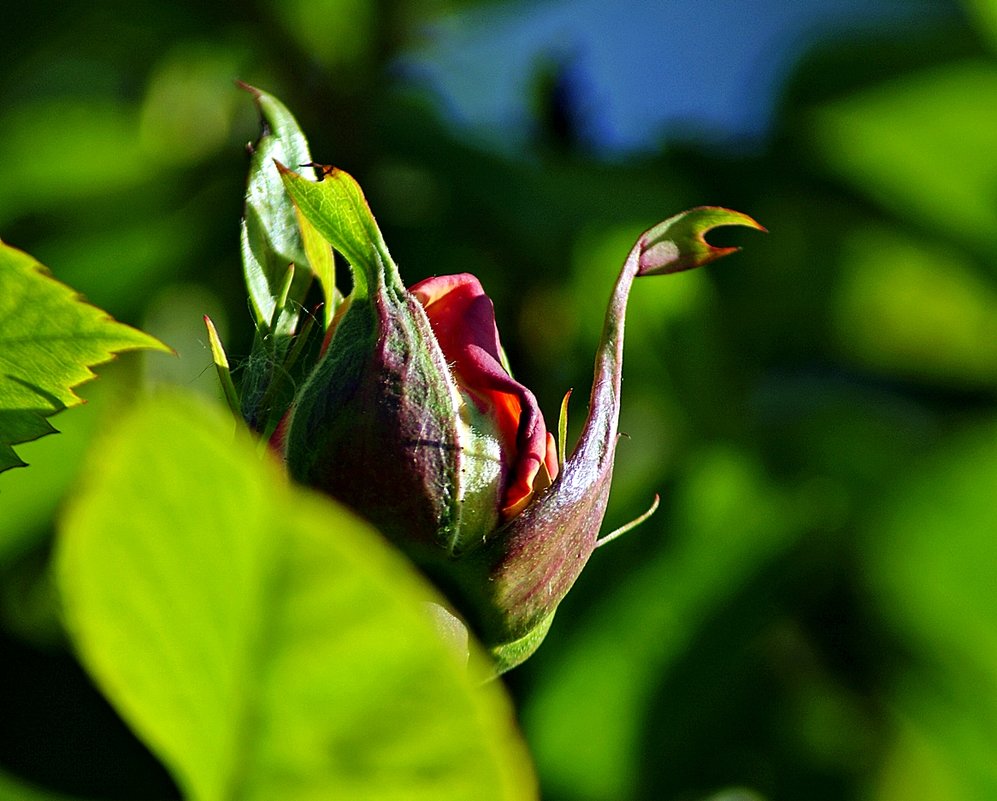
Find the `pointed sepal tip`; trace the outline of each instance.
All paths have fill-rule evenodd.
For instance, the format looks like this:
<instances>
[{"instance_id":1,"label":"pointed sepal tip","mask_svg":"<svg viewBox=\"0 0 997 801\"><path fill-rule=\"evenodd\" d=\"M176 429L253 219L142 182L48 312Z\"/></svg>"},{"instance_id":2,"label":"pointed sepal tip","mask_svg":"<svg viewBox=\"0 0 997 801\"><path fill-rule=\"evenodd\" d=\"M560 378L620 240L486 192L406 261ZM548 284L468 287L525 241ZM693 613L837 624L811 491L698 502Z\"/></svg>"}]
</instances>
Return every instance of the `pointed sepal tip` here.
<instances>
[{"instance_id":1,"label":"pointed sepal tip","mask_svg":"<svg viewBox=\"0 0 997 801\"><path fill-rule=\"evenodd\" d=\"M739 247L716 247L706 241L705 236L715 228L726 226L742 226L765 232L765 228L751 217L745 214L720 207L703 206L691 209L674 216L653 227L643 234L640 240L641 248L637 276L669 274L697 268L738 251Z\"/></svg>"}]
</instances>

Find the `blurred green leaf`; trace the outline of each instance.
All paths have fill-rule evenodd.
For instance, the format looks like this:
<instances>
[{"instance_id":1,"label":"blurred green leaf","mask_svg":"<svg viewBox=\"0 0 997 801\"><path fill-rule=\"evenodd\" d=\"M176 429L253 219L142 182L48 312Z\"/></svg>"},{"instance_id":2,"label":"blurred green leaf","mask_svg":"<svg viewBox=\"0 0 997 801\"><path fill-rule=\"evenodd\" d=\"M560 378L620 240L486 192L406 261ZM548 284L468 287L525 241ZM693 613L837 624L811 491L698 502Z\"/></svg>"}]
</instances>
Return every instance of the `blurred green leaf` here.
<instances>
[{"instance_id":1,"label":"blurred green leaf","mask_svg":"<svg viewBox=\"0 0 997 801\"><path fill-rule=\"evenodd\" d=\"M793 541L800 528L801 514L744 453L720 448L705 454L691 467L684 483L663 504L675 511L675 542L637 572L631 572L613 595L602 601L556 661L546 665L547 672L524 710L524 728L549 781L565 798L616 801L634 797L640 755L639 734L661 676L686 647L699 627L771 558ZM648 536L647 528L633 536Z\"/></svg>"},{"instance_id":2,"label":"blurred green leaf","mask_svg":"<svg viewBox=\"0 0 997 801\"><path fill-rule=\"evenodd\" d=\"M902 777L923 777L939 791L932 798L988 798L997 796L997 726L997 583L994 578L997 561L997 515L993 509L997 490L997 424L992 420L968 428L947 446L923 462L912 465L901 484L884 503L882 513L869 530L865 547L868 575L884 613L904 638L914 662L907 678L893 690L899 734L886 768L882 800L899 801L914 787Z\"/></svg>"},{"instance_id":3,"label":"blurred green leaf","mask_svg":"<svg viewBox=\"0 0 997 801\"><path fill-rule=\"evenodd\" d=\"M959 690L954 692L952 684L913 680L909 676L891 701L894 734L893 741L883 754L875 782L875 792L869 795L876 801L906 801L912 798L946 801L994 797L997 787L993 759L995 741L992 706L978 707L978 697L968 681L960 682Z\"/></svg>"},{"instance_id":4,"label":"blurred green leaf","mask_svg":"<svg viewBox=\"0 0 997 801\"><path fill-rule=\"evenodd\" d=\"M841 278L832 307L837 338L846 352L867 366L906 377L917 377L967 386L997 387L997 287L978 274L971 261L952 247L922 242L901 232L882 228L858 230L843 240Z\"/></svg>"},{"instance_id":5,"label":"blurred green leaf","mask_svg":"<svg viewBox=\"0 0 997 801\"><path fill-rule=\"evenodd\" d=\"M711 796L703 801L764 801L763 797L753 791L742 789L732 789L728 790L724 790Z\"/></svg>"},{"instance_id":6,"label":"blurred green leaf","mask_svg":"<svg viewBox=\"0 0 997 801\"><path fill-rule=\"evenodd\" d=\"M425 605L436 597L364 523L331 502L291 486L241 433L233 441L231 418L187 400L166 398L152 402L121 422L93 454L86 482L64 517L57 565L68 625L86 667L126 720L168 766L191 799L259 798L442 799L528 799L534 797L526 755L512 728L508 706L498 684L481 685L476 660L472 672L438 634Z\"/></svg>"},{"instance_id":7,"label":"blurred green leaf","mask_svg":"<svg viewBox=\"0 0 997 801\"><path fill-rule=\"evenodd\" d=\"M372 0L278 0L266 0L264 4L283 28L290 34L310 60L317 60L328 69L337 70L355 63L367 55L375 41L379 8Z\"/></svg>"},{"instance_id":8,"label":"blurred green leaf","mask_svg":"<svg viewBox=\"0 0 997 801\"><path fill-rule=\"evenodd\" d=\"M82 402L72 389L95 376L90 367L112 359L116 352L141 348L168 351L166 347L149 335L113 321L104 312L83 302L71 289L49 277L43 267L29 255L0 243L0 471L24 464L11 447L55 431L45 418L65 408Z\"/></svg>"},{"instance_id":9,"label":"blurred green leaf","mask_svg":"<svg viewBox=\"0 0 997 801\"><path fill-rule=\"evenodd\" d=\"M932 801L962 801L973 796L963 779L954 769L937 738L908 720L899 720L893 745L885 754L881 764L875 793L870 796L875 801L905 801L912 798L923 798Z\"/></svg>"},{"instance_id":10,"label":"blurred green leaf","mask_svg":"<svg viewBox=\"0 0 997 801\"><path fill-rule=\"evenodd\" d=\"M6 111L0 131L0 151L3 155L3 190L0 194L0 225L29 211L70 206L83 198L136 187L149 179L148 155L141 145L137 112L128 106L108 100L68 98L27 102Z\"/></svg>"},{"instance_id":11,"label":"blurred green leaf","mask_svg":"<svg viewBox=\"0 0 997 801\"><path fill-rule=\"evenodd\" d=\"M997 424L990 422L972 428L924 463L911 465L907 476L888 503L883 519L871 530L868 545L873 578L882 595L884 605L897 624L927 650L954 666L983 670L997 692L997 583L994 579L994 567L997 563L997 514L993 505L997 492ZM996 693L990 699L997 703Z\"/></svg>"},{"instance_id":12,"label":"blurred green leaf","mask_svg":"<svg viewBox=\"0 0 997 801\"><path fill-rule=\"evenodd\" d=\"M810 135L828 167L895 212L929 224L990 253L997 247L997 208L992 187L997 183L997 105L980 100L997 96L997 66L992 61L969 60L910 74L859 93L851 94L817 109L810 121Z\"/></svg>"},{"instance_id":13,"label":"blurred green leaf","mask_svg":"<svg viewBox=\"0 0 997 801\"><path fill-rule=\"evenodd\" d=\"M207 213L208 201L203 199L180 211L157 209L144 214L140 209L133 219L124 214L103 217L107 224L95 225L93 218L74 221L74 226L65 230L50 230L34 252L37 258L46 264L57 265L58 279L83 292L89 300L102 308L113 309L118 316L129 314L138 317L144 309L145 301L163 284L176 278L185 265L196 265L204 242L212 238Z\"/></svg>"},{"instance_id":14,"label":"blurred green leaf","mask_svg":"<svg viewBox=\"0 0 997 801\"><path fill-rule=\"evenodd\" d=\"M193 40L173 43L157 65L149 78L140 115L139 134L142 145L152 158L165 165L183 165L203 162L228 144L231 126L237 101L231 89L232 76L239 74L241 62L245 61L245 50L226 41Z\"/></svg>"},{"instance_id":15,"label":"blurred green leaf","mask_svg":"<svg viewBox=\"0 0 997 801\"><path fill-rule=\"evenodd\" d=\"M980 33L988 39L992 49L997 50L997 3L992 0L963 0L962 4L976 22L976 26Z\"/></svg>"}]
</instances>

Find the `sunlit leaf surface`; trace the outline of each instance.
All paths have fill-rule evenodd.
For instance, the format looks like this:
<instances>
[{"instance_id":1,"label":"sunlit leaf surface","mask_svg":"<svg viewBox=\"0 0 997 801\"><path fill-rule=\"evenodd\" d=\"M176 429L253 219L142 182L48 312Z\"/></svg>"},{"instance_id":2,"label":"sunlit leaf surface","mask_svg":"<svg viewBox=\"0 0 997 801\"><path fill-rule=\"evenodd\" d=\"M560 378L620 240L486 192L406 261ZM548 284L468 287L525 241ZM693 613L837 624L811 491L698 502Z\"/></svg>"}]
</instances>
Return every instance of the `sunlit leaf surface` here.
<instances>
[{"instance_id":1,"label":"sunlit leaf surface","mask_svg":"<svg viewBox=\"0 0 997 801\"><path fill-rule=\"evenodd\" d=\"M84 663L118 710L170 769L190 799L507 799L517 801L533 797L530 769L498 684L483 685L438 635L424 604L434 596L367 526L337 506L290 486L247 440L233 435L231 418L188 401L159 400L124 420L94 453L84 486L64 518L57 566L69 626Z\"/></svg>"}]
</instances>

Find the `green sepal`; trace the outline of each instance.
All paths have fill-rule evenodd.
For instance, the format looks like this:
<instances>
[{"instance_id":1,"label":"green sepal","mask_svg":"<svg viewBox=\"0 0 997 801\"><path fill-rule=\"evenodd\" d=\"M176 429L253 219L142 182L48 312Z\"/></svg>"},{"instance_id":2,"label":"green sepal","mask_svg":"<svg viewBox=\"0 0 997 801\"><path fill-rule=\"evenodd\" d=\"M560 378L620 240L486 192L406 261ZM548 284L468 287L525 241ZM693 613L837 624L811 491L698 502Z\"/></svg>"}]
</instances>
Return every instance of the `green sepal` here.
<instances>
[{"instance_id":1,"label":"green sepal","mask_svg":"<svg viewBox=\"0 0 997 801\"><path fill-rule=\"evenodd\" d=\"M308 180L278 161L277 166L287 190L300 212L331 245L346 258L352 269L354 286L352 297L359 299L377 291L378 286L386 287L397 300L405 295L405 289L396 266L389 253L383 237L358 183L345 171L332 167L318 166L323 178L316 183Z\"/></svg>"},{"instance_id":2,"label":"green sepal","mask_svg":"<svg viewBox=\"0 0 997 801\"><path fill-rule=\"evenodd\" d=\"M332 252L299 217L295 206L286 192L273 160L281 159L297 165L311 161L307 141L293 116L278 99L256 88L240 83L253 96L260 114L262 132L252 151L241 232L241 246L244 276L256 324L256 332L251 353L243 368L240 385L240 404L242 416L251 427L261 432L272 431L291 403L295 382L287 362L300 322L303 304L313 278L317 278L326 298L324 318L328 323L341 299L335 289Z\"/></svg>"},{"instance_id":3,"label":"green sepal","mask_svg":"<svg viewBox=\"0 0 997 801\"><path fill-rule=\"evenodd\" d=\"M460 530L458 392L421 305L405 288L357 181L341 170L322 168L322 180L313 183L278 163L288 192L303 218L349 261L354 278L348 307L338 324L323 357L298 393L284 446L289 473L298 481L317 488L357 509L422 565L447 558L455 549Z\"/></svg>"},{"instance_id":4,"label":"green sepal","mask_svg":"<svg viewBox=\"0 0 997 801\"><path fill-rule=\"evenodd\" d=\"M238 395L232 379L230 365L223 345L214 323L209 316L204 314L203 318L209 338L209 345L216 370L223 392L223 396L231 411L241 420L241 416Z\"/></svg>"},{"instance_id":5,"label":"green sepal","mask_svg":"<svg viewBox=\"0 0 997 801\"><path fill-rule=\"evenodd\" d=\"M244 215L241 232L243 268L250 301L258 326L276 335L290 335L296 329L299 311L314 272L310 266L293 203L288 198L274 163L275 159L294 164L305 164L311 160L306 139L290 111L276 98L254 87L239 84L252 94L260 114L262 134L253 147L247 184ZM282 287L289 264L299 266L297 278L284 304L280 303Z\"/></svg>"},{"instance_id":6,"label":"green sepal","mask_svg":"<svg viewBox=\"0 0 997 801\"><path fill-rule=\"evenodd\" d=\"M705 235L714 228L726 226L742 226L764 231L763 227L747 214L723 208L703 206L695 208L673 216L651 228L640 239L639 265L636 276L644 276L669 274L696 268L736 252L740 249L736 247L716 247L705 241Z\"/></svg>"},{"instance_id":7,"label":"green sepal","mask_svg":"<svg viewBox=\"0 0 997 801\"><path fill-rule=\"evenodd\" d=\"M555 612L551 612L547 617L542 620L532 629L528 633L516 640L496 646L490 647L490 653L494 661L496 675L499 675L519 665L532 656L542 643L546 636L554 619Z\"/></svg>"}]
</instances>

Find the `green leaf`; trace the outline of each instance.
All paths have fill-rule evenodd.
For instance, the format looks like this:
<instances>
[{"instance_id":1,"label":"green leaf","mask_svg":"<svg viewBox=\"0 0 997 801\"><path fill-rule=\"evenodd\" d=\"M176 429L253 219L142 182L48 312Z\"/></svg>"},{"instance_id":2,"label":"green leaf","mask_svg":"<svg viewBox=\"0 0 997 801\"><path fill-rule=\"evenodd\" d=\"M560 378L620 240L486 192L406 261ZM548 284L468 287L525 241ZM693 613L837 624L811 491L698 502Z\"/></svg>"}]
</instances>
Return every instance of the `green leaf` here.
<instances>
[{"instance_id":1,"label":"green leaf","mask_svg":"<svg viewBox=\"0 0 997 801\"><path fill-rule=\"evenodd\" d=\"M370 287L378 281L383 267L388 287L397 292L404 292L404 287L373 215L358 183L348 173L333 167L324 167L322 180L314 183L280 164L279 168L288 192L301 213L333 247L343 255L353 268L355 298L367 297Z\"/></svg>"},{"instance_id":2,"label":"green leaf","mask_svg":"<svg viewBox=\"0 0 997 801\"><path fill-rule=\"evenodd\" d=\"M141 348L169 351L167 347L149 335L114 321L104 312L82 301L73 290L51 278L40 264L26 253L0 243L0 471L24 464L10 447L56 431L45 418L65 408L82 403L73 390L80 384L94 377L91 367L110 360L116 352Z\"/></svg>"},{"instance_id":3,"label":"green leaf","mask_svg":"<svg viewBox=\"0 0 997 801\"><path fill-rule=\"evenodd\" d=\"M910 465L896 493L885 501L884 512L870 534L866 555L874 569L874 579L890 617L929 651L952 662L952 668L975 663L990 676L994 709L997 713L997 589L991 568L997 563L997 518L993 513L993 499L997 492L997 419L968 429L929 460Z\"/></svg>"},{"instance_id":4,"label":"green leaf","mask_svg":"<svg viewBox=\"0 0 997 801\"><path fill-rule=\"evenodd\" d=\"M919 239L902 230L866 226L839 236L841 265L831 310L837 339L845 353L867 367L904 377L973 388L993 388L997 383L997 292L971 259L950 243Z\"/></svg>"},{"instance_id":5,"label":"green leaf","mask_svg":"<svg viewBox=\"0 0 997 801\"><path fill-rule=\"evenodd\" d=\"M289 484L273 463L257 458L254 444L238 432L233 442L231 418L185 399L153 401L120 422L92 457L86 484L65 515L57 555L57 572L69 628L85 666L121 714L171 770L188 798L221 801L228 799L528 799L535 797L527 757L511 725L510 709L498 683L481 685L476 657L471 672L450 643L439 635L426 606L436 596L366 524L330 501Z\"/></svg>"},{"instance_id":6,"label":"green leaf","mask_svg":"<svg viewBox=\"0 0 997 801\"><path fill-rule=\"evenodd\" d=\"M975 22L974 26L980 35L986 39L992 49L997 50L997 5L991 0L964 0L963 4L968 17Z\"/></svg>"}]
</instances>

